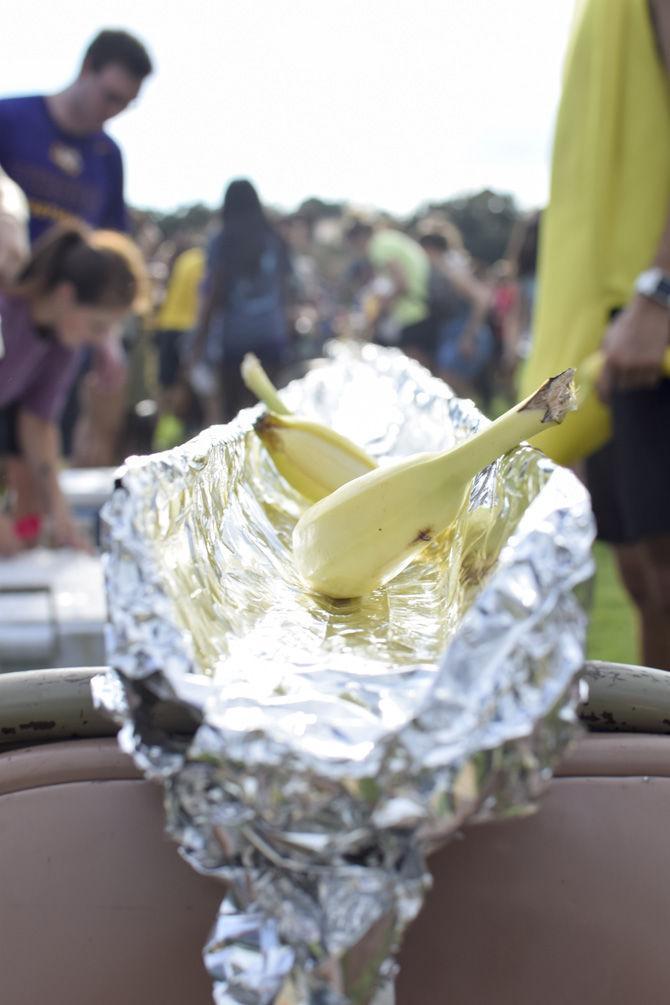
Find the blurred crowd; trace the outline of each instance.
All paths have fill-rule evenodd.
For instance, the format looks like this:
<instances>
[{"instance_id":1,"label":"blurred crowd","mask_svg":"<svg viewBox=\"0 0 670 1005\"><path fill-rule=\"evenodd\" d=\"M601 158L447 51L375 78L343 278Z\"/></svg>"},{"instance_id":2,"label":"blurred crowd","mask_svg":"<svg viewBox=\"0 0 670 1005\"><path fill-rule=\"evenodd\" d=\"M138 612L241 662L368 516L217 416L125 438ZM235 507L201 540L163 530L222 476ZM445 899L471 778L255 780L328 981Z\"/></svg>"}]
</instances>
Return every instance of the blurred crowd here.
<instances>
[{"instance_id":1,"label":"blurred crowd","mask_svg":"<svg viewBox=\"0 0 670 1005\"><path fill-rule=\"evenodd\" d=\"M529 346L533 299L538 213L520 219L510 236L507 256L491 265L475 260L469 253L455 225L442 213L434 211L409 224L354 211L320 218L298 212L282 216L263 206L251 180L237 179L227 187L221 210L202 231L179 230L167 240L156 223L138 220L137 240L145 253L152 281L153 309L134 329L128 352L137 353L134 397L156 402L152 449L164 449L210 423L230 421L251 399L240 378L240 364L245 352L255 352L274 381L280 384L301 373L332 338L370 341L398 348L447 381L460 396L473 397L486 412L514 399L516 370Z\"/></svg>"},{"instance_id":2,"label":"blurred crowd","mask_svg":"<svg viewBox=\"0 0 670 1005\"><path fill-rule=\"evenodd\" d=\"M543 433L542 448L558 463L579 464L590 491L599 537L612 544L621 578L640 616L641 652L648 665L670 668L670 472L666 430L670 421L670 259L668 85L670 66L670 5L663 0L587 1L579 4L567 57L552 154L551 197L542 212L541 252L538 258L539 213L503 212L506 197L480 192L462 214L456 198L402 220L308 199L294 213L282 214L265 205L253 179L237 178L224 188L220 209L164 217L126 207L122 153L104 125L138 99L154 64L142 41L121 30L103 30L91 41L69 85L55 94L0 98L0 461L0 555L10 555L37 541L87 548L67 505L59 475L63 466L113 466L130 454L171 448L212 423L227 422L250 400L239 370L245 353L254 353L278 386L306 370L331 339L366 340L397 347L493 416L553 374L595 358L591 387L577 371L585 392L578 412L558 428ZM481 219L496 240L482 240Z\"/></svg>"},{"instance_id":3,"label":"blurred crowd","mask_svg":"<svg viewBox=\"0 0 670 1005\"><path fill-rule=\"evenodd\" d=\"M504 257L489 263L473 257L457 226L444 211L433 209L406 221L344 207L336 213L310 208L283 215L265 205L252 179L237 178L226 187L220 208L165 231L155 214L130 210L125 204L122 154L103 126L137 98L154 65L142 42L125 32L106 30L91 41L73 82L60 93L1 99L0 106L0 456L3 460L0 554L17 552L47 527L53 543L86 547L71 521L57 481L62 463L78 467L112 467L130 454L171 448L213 423L230 421L251 399L239 372L244 354L254 352L277 385L302 373L330 339L366 340L397 347L489 412L516 397L516 370L529 346L533 303L538 214L519 217L510 232Z\"/></svg>"}]
</instances>

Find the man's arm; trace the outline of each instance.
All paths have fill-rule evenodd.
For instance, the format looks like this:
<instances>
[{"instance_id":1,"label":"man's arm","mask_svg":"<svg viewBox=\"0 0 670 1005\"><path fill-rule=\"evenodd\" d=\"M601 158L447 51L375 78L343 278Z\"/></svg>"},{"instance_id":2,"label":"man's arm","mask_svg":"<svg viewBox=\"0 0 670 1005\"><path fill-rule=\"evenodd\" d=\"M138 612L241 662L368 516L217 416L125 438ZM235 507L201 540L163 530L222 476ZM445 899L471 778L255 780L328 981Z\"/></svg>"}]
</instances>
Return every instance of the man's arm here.
<instances>
[{"instance_id":1,"label":"man's arm","mask_svg":"<svg viewBox=\"0 0 670 1005\"><path fill-rule=\"evenodd\" d=\"M605 362L599 383L600 396L606 400L614 389L626 390L654 386L661 377L662 358L670 340L670 311L641 294L636 294L628 305L609 326L603 344ZM648 0L660 57L670 78L670 0ZM658 268L670 275L670 207L664 206L658 209L665 217L665 226L655 255L649 266Z\"/></svg>"},{"instance_id":2,"label":"man's arm","mask_svg":"<svg viewBox=\"0 0 670 1005\"><path fill-rule=\"evenodd\" d=\"M649 0L649 7L659 53L667 71L670 75L670 4L669 0Z\"/></svg>"},{"instance_id":3,"label":"man's arm","mask_svg":"<svg viewBox=\"0 0 670 1005\"><path fill-rule=\"evenodd\" d=\"M670 340L670 313L666 307L637 292L625 309L620 312L608 328L603 343L605 362L599 382L599 394L607 401L613 389L628 390L655 386L661 378L663 356ZM657 266L670 275L670 216L668 216L661 241L651 266Z\"/></svg>"}]
</instances>

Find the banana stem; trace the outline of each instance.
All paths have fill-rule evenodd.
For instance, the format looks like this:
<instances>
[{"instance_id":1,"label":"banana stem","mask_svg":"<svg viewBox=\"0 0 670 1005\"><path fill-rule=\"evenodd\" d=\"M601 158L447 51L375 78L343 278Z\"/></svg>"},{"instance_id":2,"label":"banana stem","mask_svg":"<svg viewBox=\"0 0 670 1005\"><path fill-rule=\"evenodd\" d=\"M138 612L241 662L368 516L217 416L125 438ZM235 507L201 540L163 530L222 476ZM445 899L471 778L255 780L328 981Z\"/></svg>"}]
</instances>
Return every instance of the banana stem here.
<instances>
[{"instance_id":1,"label":"banana stem","mask_svg":"<svg viewBox=\"0 0 670 1005\"><path fill-rule=\"evenodd\" d=\"M276 388L272 383L257 357L249 352L242 360L241 373L243 380L248 389L257 396L257 398L265 404L268 410L277 414L290 415L291 413L280 397Z\"/></svg>"},{"instance_id":2,"label":"banana stem","mask_svg":"<svg viewBox=\"0 0 670 1005\"><path fill-rule=\"evenodd\" d=\"M573 383L574 369L569 369L546 381L536 392L501 416L490 426L459 446L440 455L432 462L439 465L446 460L445 469L451 478L456 470L465 478L471 478L497 458L522 442L541 432L549 426L562 422L568 412L577 408Z\"/></svg>"}]
</instances>

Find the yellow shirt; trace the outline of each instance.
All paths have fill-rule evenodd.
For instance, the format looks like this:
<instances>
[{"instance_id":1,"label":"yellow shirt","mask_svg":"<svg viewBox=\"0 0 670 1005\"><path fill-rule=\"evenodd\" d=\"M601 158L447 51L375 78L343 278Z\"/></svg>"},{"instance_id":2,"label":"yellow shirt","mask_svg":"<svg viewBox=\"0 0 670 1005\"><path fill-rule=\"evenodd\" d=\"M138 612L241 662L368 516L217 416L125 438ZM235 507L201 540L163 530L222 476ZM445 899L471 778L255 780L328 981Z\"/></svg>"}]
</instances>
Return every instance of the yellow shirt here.
<instances>
[{"instance_id":1,"label":"yellow shirt","mask_svg":"<svg viewBox=\"0 0 670 1005\"><path fill-rule=\"evenodd\" d=\"M538 290L531 355L523 375L523 394L528 394L547 377L575 365L600 346L611 311L626 304L632 297L636 276L652 263L670 207L670 92L667 75L656 46L647 0L586 0L579 5L566 61L564 84L554 140L550 201L542 221L538 268ZM537 437L537 445L560 463L571 463L602 445L609 437L609 412L591 395L583 407L558 426Z\"/></svg>"},{"instance_id":2,"label":"yellow shirt","mask_svg":"<svg viewBox=\"0 0 670 1005\"><path fill-rule=\"evenodd\" d=\"M176 259L168 282L166 295L157 317L155 327L160 330L188 331L195 326L197 319L199 296L199 288L204 274L205 256L203 249L195 247L182 252Z\"/></svg>"}]
</instances>

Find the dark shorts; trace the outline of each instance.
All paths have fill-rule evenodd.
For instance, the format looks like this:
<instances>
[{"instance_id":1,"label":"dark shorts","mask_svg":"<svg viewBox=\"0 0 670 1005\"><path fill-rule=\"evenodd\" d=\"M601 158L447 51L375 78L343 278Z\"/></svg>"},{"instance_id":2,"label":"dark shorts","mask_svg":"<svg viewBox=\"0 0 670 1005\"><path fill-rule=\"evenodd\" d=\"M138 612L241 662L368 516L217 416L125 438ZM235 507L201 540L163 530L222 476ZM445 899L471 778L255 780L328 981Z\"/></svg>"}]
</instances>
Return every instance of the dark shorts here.
<instances>
[{"instance_id":1,"label":"dark shorts","mask_svg":"<svg viewBox=\"0 0 670 1005\"><path fill-rule=\"evenodd\" d=\"M615 544L632 543L649 538L670 534L670 380L665 379L653 389L615 393L611 402L613 434L607 445L586 460L586 474L600 539Z\"/></svg>"},{"instance_id":2,"label":"dark shorts","mask_svg":"<svg viewBox=\"0 0 670 1005\"><path fill-rule=\"evenodd\" d=\"M16 432L16 423L17 405L8 405L0 409L0 459L4 456L19 456L20 452Z\"/></svg>"},{"instance_id":3,"label":"dark shorts","mask_svg":"<svg viewBox=\"0 0 670 1005\"><path fill-rule=\"evenodd\" d=\"M161 387L172 387L177 384L181 363L181 351L184 332L180 330L158 330L155 334L156 345L158 350L158 380Z\"/></svg>"}]
</instances>

